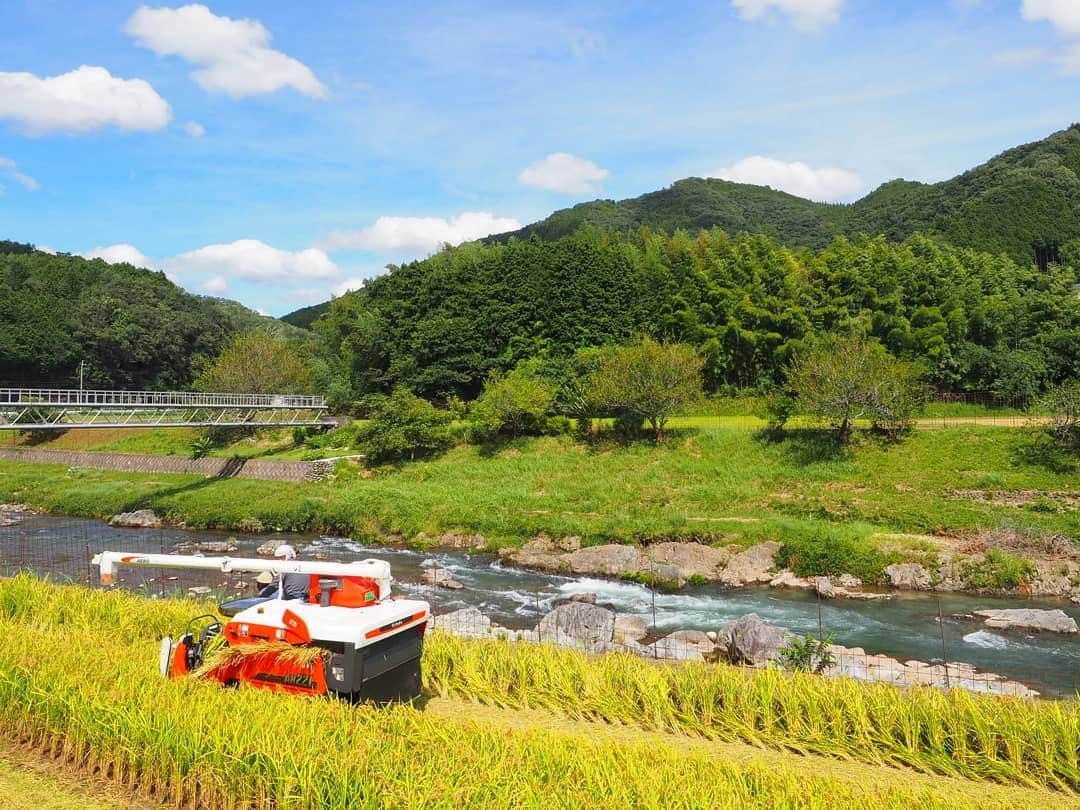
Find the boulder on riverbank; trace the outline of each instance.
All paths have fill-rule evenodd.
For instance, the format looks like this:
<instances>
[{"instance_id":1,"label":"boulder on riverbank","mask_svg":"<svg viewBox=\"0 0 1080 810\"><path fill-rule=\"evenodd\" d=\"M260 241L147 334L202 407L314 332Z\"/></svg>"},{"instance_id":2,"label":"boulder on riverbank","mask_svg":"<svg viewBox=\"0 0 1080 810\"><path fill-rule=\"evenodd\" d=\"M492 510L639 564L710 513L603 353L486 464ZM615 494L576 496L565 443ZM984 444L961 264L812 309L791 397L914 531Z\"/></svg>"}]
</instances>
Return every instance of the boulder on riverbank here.
<instances>
[{"instance_id":1,"label":"boulder on riverbank","mask_svg":"<svg viewBox=\"0 0 1080 810\"><path fill-rule=\"evenodd\" d=\"M432 537L421 531L413 537L412 544L423 548L432 547L446 548L456 550L478 551L488 548L489 542L484 535L452 532L444 533L435 537Z\"/></svg>"},{"instance_id":2,"label":"boulder on riverbank","mask_svg":"<svg viewBox=\"0 0 1080 810\"><path fill-rule=\"evenodd\" d=\"M609 609L592 604L580 602L567 602L557 607L541 619L537 629L537 634L541 640L592 650L602 651L612 642L615 622L615 613Z\"/></svg>"},{"instance_id":3,"label":"boulder on riverbank","mask_svg":"<svg viewBox=\"0 0 1080 810\"><path fill-rule=\"evenodd\" d=\"M801 590L811 590L815 585L807 579L798 576L788 569L783 569L774 576L769 582L770 588L787 588Z\"/></svg>"},{"instance_id":4,"label":"boulder on riverbank","mask_svg":"<svg viewBox=\"0 0 1080 810\"><path fill-rule=\"evenodd\" d=\"M732 662L761 666L776 658L780 649L797 636L788 630L768 623L754 612L722 625L718 634L718 644L726 653L727 659Z\"/></svg>"},{"instance_id":5,"label":"boulder on riverbank","mask_svg":"<svg viewBox=\"0 0 1080 810\"><path fill-rule=\"evenodd\" d=\"M130 512L126 512L115 515L108 521L110 526L144 528L160 528L163 524L162 520L151 510L147 509L142 509Z\"/></svg>"},{"instance_id":6,"label":"boulder on riverbank","mask_svg":"<svg viewBox=\"0 0 1080 810\"><path fill-rule=\"evenodd\" d=\"M1051 610L1028 609L975 610L975 615L984 619L984 623L989 627L1007 630L1027 630L1041 632L1052 632L1066 634L1077 634L1080 630L1075 620L1059 609Z\"/></svg>"},{"instance_id":7,"label":"boulder on riverbank","mask_svg":"<svg viewBox=\"0 0 1080 810\"><path fill-rule=\"evenodd\" d=\"M33 513L28 505L17 503L0 503L0 528L13 526L21 522L22 518L27 515Z\"/></svg>"},{"instance_id":8,"label":"boulder on riverbank","mask_svg":"<svg viewBox=\"0 0 1080 810\"><path fill-rule=\"evenodd\" d=\"M645 551L645 556L652 563L670 566L677 570L679 577L685 581L697 579L707 582L712 582L719 579L720 572L731 557L731 553L727 549L708 546L694 542L665 542L649 545Z\"/></svg>"},{"instance_id":9,"label":"boulder on riverbank","mask_svg":"<svg viewBox=\"0 0 1080 810\"><path fill-rule=\"evenodd\" d=\"M613 643L620 646L636 646L639 641L648 634L648 626L644 619L638 616L626 615L617 617L613 625Z\"/></svg>"},{"instance_id":10,"label":"boulder on riverbank","mask_svg":"<svg viewBox=\"0 0 1080 810\"><path fill-rule=\"evenodd\" d=\"M779 544L774 541L763 543L734 555L730 550L693 542L665 542L652 544L643 549L632 545L613 543L595 546L580 547L580 537L571 537L555 540L542 533L519 548L502 548L499 557L508 564L524 568L557 573L639 580L668 588L679 588L690 582L720 582L731 585L770 581L773 575L764 573L772 569Z\"/></svg>"},{"instance_id":11,"label":"boulder on riverbank","mask_svg":"<svg viewBox=\"0 0 1080 810\"><path fill-rule=\"evenodd\" d=\"M450 634L465 637L474 637L478 638L491 636L494 625L489 617L484 614L476 607L468 607L445 614L432 616L432 626Z\"/></svg>"},{"instance_id":12,"label":"boulder on riverbank","mask_svg":"<svg viewBox=\"0 0 1080 810\"><path fill-rule=\"evenodd\" d=\"M931 575L924 566L918 563L895 563L885 567L884 572L889 583L892 587L903 590L930 590L933 586Z\"/></svg>"},{"instance_id":13,"label":"boulder on riverbank","mask_svg":"<svg viewBox=\"0 0 1080 810\"><path fill-rule=\"evenodd\" d=\"M709 660L714 657L717 645L706 633L696 630L681 630L672 633L643 648L644 654L651 654L658 659L671 660L700 661Z\"/></svg>"},{"instance_id":14,"label":"boulder on riverbank","mask_svg":"<svg viewBox=\"0 0 1080 810\"><path fill-rule=\"evenodd\" d=\"M774 578L775 557L780 548L780 543L776 541L765 541L732 556L718 577L719 584L734 587L757 583L770 583Z\"/></svg>"},{"instance_id":15,"label":"boulder on riverbank","mask_svg":"<svg viewBox=\"0 0 1080 810\"><path fill-rule=\"evenodd\" d=\"M607 544L582 548L567 554L563 557L570 572L581 575L600 575L612 577L621 577L636 574L642 569L642 553L637 547L620 544Z\"/></svg>"}]
</instances>

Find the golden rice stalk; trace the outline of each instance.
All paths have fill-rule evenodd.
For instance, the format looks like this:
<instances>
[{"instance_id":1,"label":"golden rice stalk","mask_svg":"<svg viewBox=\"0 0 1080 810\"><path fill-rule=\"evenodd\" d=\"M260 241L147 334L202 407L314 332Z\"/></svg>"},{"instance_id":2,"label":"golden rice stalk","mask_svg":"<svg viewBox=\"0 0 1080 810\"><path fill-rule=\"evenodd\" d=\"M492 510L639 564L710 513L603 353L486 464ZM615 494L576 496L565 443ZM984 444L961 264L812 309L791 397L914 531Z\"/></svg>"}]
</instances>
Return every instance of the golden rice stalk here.
<instances>
[{"instance_id":1,"label":"golden rice stalk","mask_svg":"<svg viewBox=\"0 0 1080 810\"><path fill-rule=\"evenodd\" d=\"M203 663L195 670L190 673L190 677L198 679L206 677L219 667L229 667L239 665L252 658L272 658L282 663L302 667L308 667L323 659L327 651L321 648L292 645L284 642L264 641L258 641L239 645L222 645L204 657Z\"/></svg>"}]
</instances>

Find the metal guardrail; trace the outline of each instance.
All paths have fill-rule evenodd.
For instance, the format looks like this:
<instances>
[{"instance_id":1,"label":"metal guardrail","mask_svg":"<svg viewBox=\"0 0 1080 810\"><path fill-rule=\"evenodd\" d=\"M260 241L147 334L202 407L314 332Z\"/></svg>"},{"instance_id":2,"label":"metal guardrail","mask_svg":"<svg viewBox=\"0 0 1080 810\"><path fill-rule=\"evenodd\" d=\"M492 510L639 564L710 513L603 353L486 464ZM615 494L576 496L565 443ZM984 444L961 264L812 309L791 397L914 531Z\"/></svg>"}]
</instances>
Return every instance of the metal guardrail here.
<instances>
[{"instance_id":1,"label":"metal guardrail","mask_svg":"<svg viewBox=\"0 0 1080 810\"><path fill-rule=\"evenodd\" d=\"M326 406L324 398L320 396L277 394L246 394L67 389L21 388L0 388L0 405L29 406L36 408L62 407L119 408L278 408L312 410L325 410Z\"/></svg>"}]
</instances>

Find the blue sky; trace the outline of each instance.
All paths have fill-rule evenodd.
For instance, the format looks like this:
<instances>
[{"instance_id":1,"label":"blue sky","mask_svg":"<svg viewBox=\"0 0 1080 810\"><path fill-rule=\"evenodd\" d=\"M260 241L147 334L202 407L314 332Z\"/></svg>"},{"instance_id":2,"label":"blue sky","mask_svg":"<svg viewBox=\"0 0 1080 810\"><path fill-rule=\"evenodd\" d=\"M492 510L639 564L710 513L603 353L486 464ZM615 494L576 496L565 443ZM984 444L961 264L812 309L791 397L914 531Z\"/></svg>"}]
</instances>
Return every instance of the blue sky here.
<instances>
[{"instance_id":1,"label":"blue sky","mask_svg":"<svg viewBox=\"0 0 1080 810\"><path fill-rule=\"evenodd\" d=\"M893 176L932 182L952 176L1010 146L1043 137L1080 119L1080 0L713 0L707 3L587 2L565 3L300 3L271 0L159 6L103 0L1 0L0 38L0 236L69 252L131 260L162 269L192 292L222 295L275 315L325 299L396 262L427 255L443 241L456 242L533 221L556 209L596 197L625 198L663 187L680 177L709 175L769 184L817 199L852 200Z\"/></svg>"}]
</instances>

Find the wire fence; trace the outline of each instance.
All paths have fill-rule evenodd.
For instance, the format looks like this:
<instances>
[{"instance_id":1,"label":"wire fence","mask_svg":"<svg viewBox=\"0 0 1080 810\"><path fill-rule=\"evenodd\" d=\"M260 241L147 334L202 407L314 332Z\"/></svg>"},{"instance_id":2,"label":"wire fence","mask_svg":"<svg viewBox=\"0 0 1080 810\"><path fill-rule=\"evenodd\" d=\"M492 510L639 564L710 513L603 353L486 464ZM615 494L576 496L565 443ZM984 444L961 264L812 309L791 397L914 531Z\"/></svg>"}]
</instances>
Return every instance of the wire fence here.
<instances>
[{"instance_id":1,"label":"wire fence","mask_svg":"<svg viewBox=\"0 0 1080 810\"><path fill-rule=\"evenodd\" d=\"M497 610L454 580L455 571L427 559L423 568L395 586L399 592L430 602L433 628L457 635L514 642L557 644L594 654L625 653L660 662L687 661L722 662L753 668L775 661L779 648L793 652L793 666L819 668L824 676L843 676L904 686L926 685L994 694L1071 698L1080 693L1080 657L1074 656L1061 663L1028 661L1020 672L1013 665L1006 676L964 662L954 649L957 620L939 611L940 646L930 660L906 660L843 644L843 638L833 639L826 609L818 598L816 631L807 634L814 643L807 649L805 635L797 637L744 616L732 622L718 621L713 629L671 630L670 618L658 617L657 599L666 592L643 585L646 602L632 613L619 613L604 604L602 597L586 594L569 595L536 579L531 589L519 592L516 611ZM302 557L343 560L344 556L320 553L310 539L296 536L240 537L154 526L118 530L102 522L28 516L12 510L0 512L0 577L27 571L50 580L99 587L98 572L92 562L93 555L105 550L157 553L251 556L286 541L302 546ZM153 598L186 597L220 601L255 596L260 586L251 574L119 566L116 586ZM380 556L377 549L359 549L349 557ZM1062 639L1062 645L1080 645L1077 639Z\"/></svg>"},{"instance_id":2,"label":"wire fence","mask_svg":"<svg viewBox=\"0 0 1080 810\"><path fill-rule=\"evenodd\" d=\"M591 595L556 598L539 587L532 591L531 609L502 625L476 607L458 607L461 601L455 589L445 587L446 580L453 581L451 572L433 567L422 594L431 606L433 627L458 636L520 642L557 644L593 654L624 653L659 662L701 661L756 668L772 665L815 672L825 677L846 677L901 686L927 686L962 689L986 694L1067 699L1080 697L1080 663L1067 670L1027 661L1023 673L1009 677L980 669L973 664L951 658L945 627L952 619L938 608L937 625L940 629L940 654L929 661L897 658L836 642L817 596L817 632L801 636L746 616L730 622L718 622L715 630L672 630L657 624L656 597L663 592L646 584L652 606L643 613L621 615ZM777 653L786 650L788 659Z\"/></svg>"},{"instance_id":3,"label":"wire fence","mask_svg":"<svg viewBox=\"0 0 1080 810\"><path fill-rule=\"evenodd\" d=\"M1048 418L1028 401L987 392L941 393L925 406L912 420L911 427L916 430L930 430L969 427L1027 428L1047 424ZM103 427L39 430L32 429L0 431L0 447L28 447L47 442L50 449L73 450L96 448L147 428L136 426L111 425ZM753 398L714 404L711 412L672 417L668 424L669 429L731 429L752 432L766 427L768 421L757 411ZM795 416L784 426L790 430L825 430L830 426L822 420ZM612 420L594 420L594 427L609 426ZM870 421L857 419L857 427L870 428ZM174 428L170 430L186 430L194 435L199 428ZM323 424L335 421L330 417L318 417ZM254 430L260 427L256 424L250 424Z\"/></svg>"}]
</instances>

